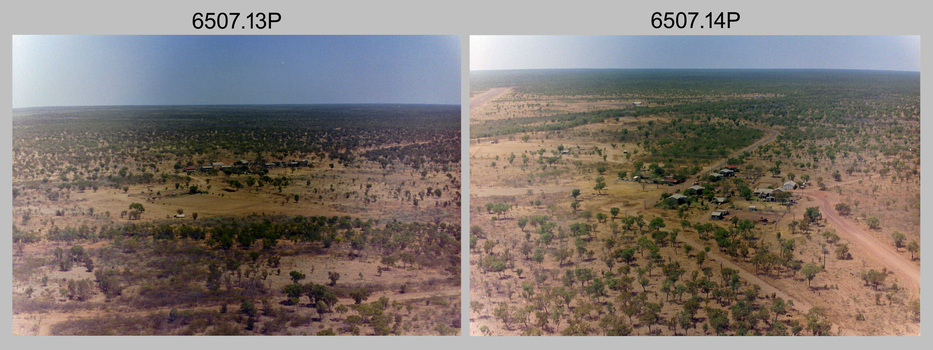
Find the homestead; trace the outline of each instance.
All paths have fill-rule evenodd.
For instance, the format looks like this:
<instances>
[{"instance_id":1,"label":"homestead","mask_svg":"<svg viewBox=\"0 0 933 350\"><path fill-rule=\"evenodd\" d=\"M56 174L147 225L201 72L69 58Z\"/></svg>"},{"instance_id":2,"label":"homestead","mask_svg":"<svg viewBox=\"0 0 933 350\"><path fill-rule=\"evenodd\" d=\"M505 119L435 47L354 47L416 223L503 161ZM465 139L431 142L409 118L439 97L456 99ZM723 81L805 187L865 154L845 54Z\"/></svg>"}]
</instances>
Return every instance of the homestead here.
<instances>
[{"instance_id":1,"label":"homestead","mask_svg":"<svg viewBox=\"0 0 933 350\"><path fill-rule=\"evenodd\" d=\"M719 211L715 211L711 213L711 219L716 220L724 220L725 216L726 216L730 213L729 212L725 210L721 210Z\"/></svg>"},{"instance_id":2,"label":"homestead","mask_svg":"<svg viewBox=\"0 0 933 350\"><path fill-rule=\"evenodd\" d=\"M689 187L685 192L689 194L693 194L694 195L702 193L705 189L705 187L697 185L696 185Z\"/></svg>"},{"instance_id":3,"label":"homestead","mask_svg":"<svg viewBox=\"0 0 933 350\"><path fill-rule=\"evenodd\" d=\"M688 197L681 194L674 194L669 197L670 198L676 200L677 204L681 204L686 202L688 198Z\"/></svg>"}]
</instances>

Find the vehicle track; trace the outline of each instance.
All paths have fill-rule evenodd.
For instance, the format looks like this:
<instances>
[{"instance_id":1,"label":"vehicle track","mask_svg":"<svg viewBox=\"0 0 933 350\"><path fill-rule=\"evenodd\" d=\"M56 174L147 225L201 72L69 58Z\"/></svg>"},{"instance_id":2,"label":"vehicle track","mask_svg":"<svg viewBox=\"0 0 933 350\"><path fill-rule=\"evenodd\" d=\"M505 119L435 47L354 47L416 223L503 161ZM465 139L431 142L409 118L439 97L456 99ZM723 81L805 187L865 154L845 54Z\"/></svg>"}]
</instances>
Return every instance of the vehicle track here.
<instances>
[{"instance_id":1,"label":"vehicle track","mask_svg":"<svg viewBox=\"0 0 933 350\"><path fill-rule=\"evenodd\" d=\"M906 282L919 291L920 285L920 267L896 251L890 242L884 242L847 219L840 216L834 209L834 204L841 202L833 192L814 190L796 191L796 194L814 199L817 203L822 215L837 231L841 237L845 238L865 251L870 253L866 258L885 268L889 271L893 271L903 279L898 281Z\"/></svg>"}]
</instances>

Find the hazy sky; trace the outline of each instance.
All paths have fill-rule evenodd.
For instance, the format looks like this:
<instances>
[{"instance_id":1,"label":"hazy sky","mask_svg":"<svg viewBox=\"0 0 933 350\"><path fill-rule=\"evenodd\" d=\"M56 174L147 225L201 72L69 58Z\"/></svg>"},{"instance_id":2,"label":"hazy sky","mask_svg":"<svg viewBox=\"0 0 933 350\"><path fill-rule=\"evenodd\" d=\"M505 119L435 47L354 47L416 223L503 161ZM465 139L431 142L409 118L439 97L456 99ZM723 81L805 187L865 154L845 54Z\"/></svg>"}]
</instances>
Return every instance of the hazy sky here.
<instances>
[{"instance_id":1,"label":"hazy sky","mask_svg":"<svg viewBox=\"0 0 933 350\"><path fill-rule=\"evenodd\" d=\"M920 36L470 36L470 70L570 68L697 68L720 69L738 68L755 69L857 69L920 71Z\"/></svg>"},{"instance_id":2,"label":"hazy sky","mask_svg":"<svg viewBox=\"0 0 933 350\"><path fill-rule=\"evenodd\" d=\"M97 105L275 104L358 103L401 103L460 104L460 36L218 36L13 36L13 107Z\"/></svg>"}]
</instances>

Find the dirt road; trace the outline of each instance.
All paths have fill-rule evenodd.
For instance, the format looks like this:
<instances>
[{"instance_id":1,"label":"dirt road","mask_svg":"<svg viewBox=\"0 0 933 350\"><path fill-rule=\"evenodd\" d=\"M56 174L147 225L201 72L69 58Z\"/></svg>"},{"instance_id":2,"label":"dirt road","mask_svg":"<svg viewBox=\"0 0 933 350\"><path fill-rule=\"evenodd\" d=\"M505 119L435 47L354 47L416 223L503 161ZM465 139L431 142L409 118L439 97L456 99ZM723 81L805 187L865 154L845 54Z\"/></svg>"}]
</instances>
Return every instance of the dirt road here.
<instances>
[{"instance_id":1,"label":"dirt road","mask_svg":"<svg viewBox=\"0 0 933 350\"><path fill-rule=\"evenodd\" d=\"M834 193L826 191L810 190L796 191L796 194L814 199L818 204L821 213L826 220L837 229L838 234L865 251L870 253L866 258L885 268L889 271L894 271L899 278L899 283L909 283L913 288L920 289L920 267L903 255L898 253L891 242L887 242L880 240L847 219L840 216L834 208L834 204L841 202Z\"/></svg>"},{"instance_id":2,"label":"dirt road","mask_svg":"<svg viewBox=\"0 0 933 350\"><path fill-rule=\"evenodd\" d=\"M778 132L774 130L762 127L750 126L750 127L764 132L769 134L769 135L750 145L740 150L734 152L728 157L737 157L745 152L750 152L767 143L771 142L778 134ZM704 168L704 173L723 166L728 159L725 159L720 162L713 165L705 169Z\"/></svg>"},{"instance_id":3,"label":"dirt road","mask_svg":"<svg viewBox=\"0 0 933 350\"><path fill-rule=\"evenodd\" d=\"M519 188L503 187L496 187L474 188L470 188L470 196L476 197L499 196L515 196L527 194L530 189L536 194L545 193L558 193L565 192L569 195L572 190L576 188L571 186L549 186L547 187L523 187Z\"/></svg>"},{"instance_id":4,"label":"dirt road","mask_svg":"<svg viewBox=\"0 0 933 350\"><path fill-rule=\"evenodd\" d=\"M474 96L470 98L470 110L472 111L475 109L480 107L486 103L493 100L498 97L502 95L511 91L511 88L505 87L501 87L499 88L493 88L489 90L478 95Z\"/></svg>"}]
</instances>

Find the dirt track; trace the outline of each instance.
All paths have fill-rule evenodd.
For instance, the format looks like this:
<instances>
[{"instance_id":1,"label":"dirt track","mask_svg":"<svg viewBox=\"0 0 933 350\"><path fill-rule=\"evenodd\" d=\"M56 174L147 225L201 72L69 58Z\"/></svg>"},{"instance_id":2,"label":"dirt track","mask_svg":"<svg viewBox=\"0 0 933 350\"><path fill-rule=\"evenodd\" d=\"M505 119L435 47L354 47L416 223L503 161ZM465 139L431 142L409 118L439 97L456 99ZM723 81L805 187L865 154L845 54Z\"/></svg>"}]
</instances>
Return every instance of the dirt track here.
<instances>
[{"instance_id":1,"label":"dirt track","mask_svg":"<svg viewBox=\"0 0 933 350\"><path fill-rule=\"evenodd\" d=\"M503 87L498 88L493 88L487 91L475 96L471 97L470 102L470 111L480 107L486 103L493 100L501 95L511 91L511 88Z\"/></svg>"},{"instance_id":2,"label":"dirt track","mask_svg":"<svg viewBox=\"0 0 933 350\"><path fill-rule=\"evenodd\" d=\"M856 225L849 220L838 215L833 206L836 203L840 202L832 192L812 190L797 191L797 194L811 198L817 202L823 217L837 229L839 235L861 248L870 253L866 258L886 268L890 271L895 271L902 281L908 283L914 288L920 289L920 267L896 251L891 243L880 240Z\"/></svg>"}]
</instances>

